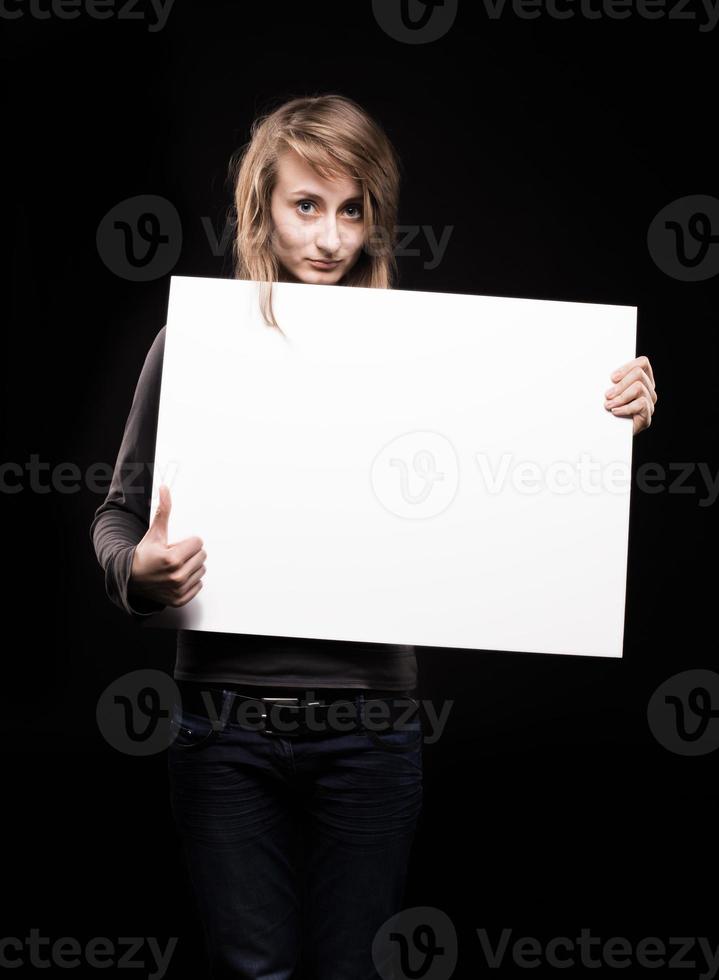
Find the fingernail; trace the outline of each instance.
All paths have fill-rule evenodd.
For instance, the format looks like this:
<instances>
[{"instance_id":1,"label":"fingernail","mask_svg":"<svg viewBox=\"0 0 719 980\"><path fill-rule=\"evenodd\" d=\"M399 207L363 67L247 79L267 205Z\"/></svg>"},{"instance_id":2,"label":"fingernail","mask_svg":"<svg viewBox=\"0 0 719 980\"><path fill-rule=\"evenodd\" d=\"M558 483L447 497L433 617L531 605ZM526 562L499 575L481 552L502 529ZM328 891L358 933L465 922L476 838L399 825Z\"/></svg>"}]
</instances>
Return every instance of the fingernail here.
<instances>
[{"instance_id":1,"label":"fingernail","mask_svg":"<svg viewBox=\"0 0 719 980\"><path fill-rule=\"evenodd\" d=\"M606 397L610 397L614 394L616 389L613 387L606 392Z\"/></svg>"}]
</instances>

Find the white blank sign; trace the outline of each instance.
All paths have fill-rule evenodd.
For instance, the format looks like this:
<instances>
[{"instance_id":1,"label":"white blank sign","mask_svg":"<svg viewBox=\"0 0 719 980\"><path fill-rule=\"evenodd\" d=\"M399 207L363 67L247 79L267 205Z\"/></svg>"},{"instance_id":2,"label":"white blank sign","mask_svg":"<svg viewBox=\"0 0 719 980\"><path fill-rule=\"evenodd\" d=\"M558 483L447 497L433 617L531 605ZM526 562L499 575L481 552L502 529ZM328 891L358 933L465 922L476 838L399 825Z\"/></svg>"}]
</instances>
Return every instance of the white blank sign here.
<instances>
[{"instance_id":1,"label":"white blank sign","mask_svg":"<svg viewBox=\"0 0 719 980\"><path fill-rule=\"evenodd\" d=\"M162 481L172 490L169 542L199 534L208 553L202 591L182 608L169 607L147 620L148 625L209 631L437 647L621 657L624 624L632 438L632 419L614 416L602 405L612 371L636 356L636 307L293 283L273 284L274 309L283 334L263 323L257 282L174 276L171 281L153 483L153 513Z\"/></svg>"}]
</instances>

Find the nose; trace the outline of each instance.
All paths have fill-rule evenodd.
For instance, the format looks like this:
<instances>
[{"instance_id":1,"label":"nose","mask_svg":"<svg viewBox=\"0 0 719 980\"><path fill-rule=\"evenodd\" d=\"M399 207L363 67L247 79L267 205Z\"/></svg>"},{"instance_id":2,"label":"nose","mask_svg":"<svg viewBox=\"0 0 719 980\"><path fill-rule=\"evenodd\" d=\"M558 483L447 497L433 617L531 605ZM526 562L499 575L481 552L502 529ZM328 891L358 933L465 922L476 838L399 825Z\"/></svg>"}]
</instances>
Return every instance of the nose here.
<instances>
[{"instance_id":1,"label":"nose","mask_svg":"<svg viewBox=\"0 0 719 980\"><path fill-rule=\"evenodd\" d=\"M336 217L333 215L328 214L324 220L319 223L316 241L316 245L322 252L332 256L339 250L341 244Z\"/></svg>"}]
</instances>

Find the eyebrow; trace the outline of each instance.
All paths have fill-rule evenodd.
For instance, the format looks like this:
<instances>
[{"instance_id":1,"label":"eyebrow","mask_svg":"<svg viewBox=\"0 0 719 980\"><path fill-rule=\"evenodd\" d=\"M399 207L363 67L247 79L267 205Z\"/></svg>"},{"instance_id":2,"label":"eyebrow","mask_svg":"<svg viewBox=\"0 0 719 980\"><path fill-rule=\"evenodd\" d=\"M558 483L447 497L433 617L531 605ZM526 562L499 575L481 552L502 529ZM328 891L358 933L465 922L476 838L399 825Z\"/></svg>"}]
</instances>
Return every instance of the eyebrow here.
<instances>
[{"instance_id":1,"label":"eyebrow","mask_svg":"<svg viewBox=\"0 0 719 980\"><path fill-rule=\"evenodd\" d=\"M317 192L302 188L290 192L290 196L304 195L316 198L324 203L324 198ZM357 201L362 203L363 199L361 192L360 194L351 196L341 203L345 204Z\"/></svg>"}]
</instances>

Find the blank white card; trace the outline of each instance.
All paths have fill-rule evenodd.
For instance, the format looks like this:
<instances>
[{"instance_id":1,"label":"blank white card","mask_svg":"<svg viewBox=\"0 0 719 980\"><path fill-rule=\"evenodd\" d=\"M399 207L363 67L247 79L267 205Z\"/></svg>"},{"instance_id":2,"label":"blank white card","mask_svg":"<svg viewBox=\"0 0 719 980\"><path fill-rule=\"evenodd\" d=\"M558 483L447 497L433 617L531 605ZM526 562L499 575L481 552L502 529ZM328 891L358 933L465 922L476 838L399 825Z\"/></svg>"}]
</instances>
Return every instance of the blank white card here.
<instances>
[{"instance_id":1,"label":"blank white card","mask_svg":"<svg viewBox=\"0 0 719 980\"><path fill-rule=\"evenodd\" d=\"M209 631L451 648L622 657L632 446L632 419L614 416L603 407L611 372L636 356L636 307L292 283L273 284L274 308L282 333L261 320L257 282L174 276L171 281L152 492L152 514L164 481L172 493L169 542L198 534L208 555L202 589L190 603L146 618L146 625Z\"/></svg>"}]
</instances>

